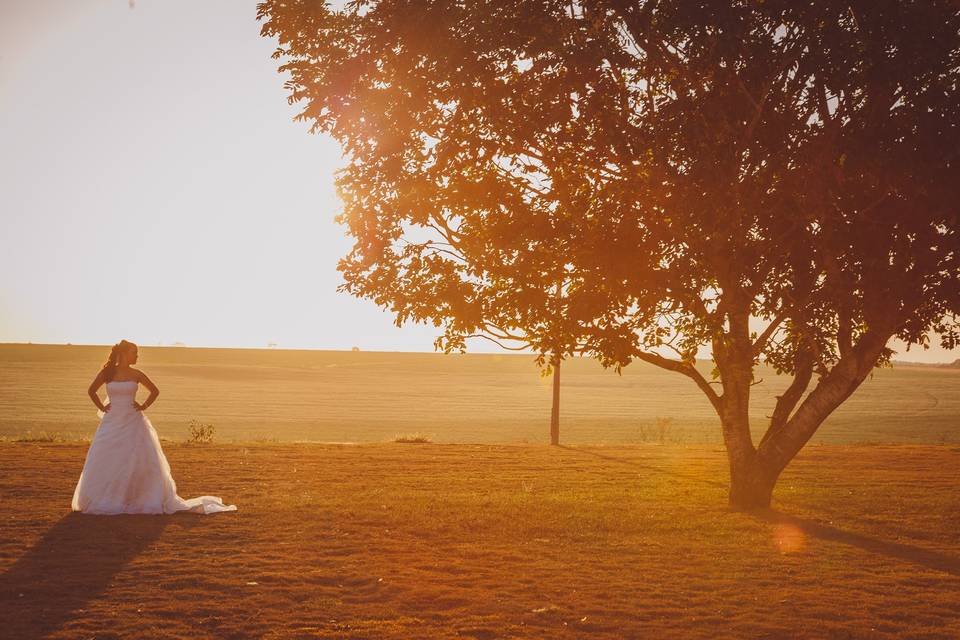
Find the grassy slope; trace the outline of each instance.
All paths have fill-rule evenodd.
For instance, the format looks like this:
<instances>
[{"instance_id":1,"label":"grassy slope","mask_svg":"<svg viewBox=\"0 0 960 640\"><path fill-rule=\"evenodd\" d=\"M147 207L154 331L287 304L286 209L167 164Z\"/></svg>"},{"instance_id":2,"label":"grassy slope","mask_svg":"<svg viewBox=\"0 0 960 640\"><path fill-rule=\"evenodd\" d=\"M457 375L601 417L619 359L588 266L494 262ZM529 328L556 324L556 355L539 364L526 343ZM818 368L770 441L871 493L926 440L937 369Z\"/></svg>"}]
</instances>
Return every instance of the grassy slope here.
<instances>
[{"instance_id":1,"label":"grassy slope","mask_svg":"<svg viewBox=\"0 0 960 640\"><path fill-rule=\"evenodd\" d=\"M249 638L313 637L328 638L641 638L960 638L960 447L908 446L809 446L784 474L775 498L776 512L766 517L729 513L724 507L724 455L717 446L642 446L551 448L545 446L431 445L166 445L181 496L214 493L239 506L236 514L98 517L67 514L70 496L83 462L85 444L0 444L0 628L4 637L90 637Z\"/></svg>"},{"instance_id":2,"label":"grassy slope","mask_svg":"<svg viewBox=\"0 0 960 640\"><path fill-rule=\"evenodd\" d=\"M550 398L549 380L540 378L530 356L464 355L163 348L143 348L140 365L162 387L161 401L150 410L150 418L163 437L184 439L191 418L215 424L219 440L274 438L281 440L384 441L399 433L421 431L442 442L541 442L546 438ZM709 403L687 379L642 363L632 364L621 377L589 360L574 359L563 366L562 435L566 442L620 443L659 440L658 419L670 419L665 439L671 443L719 442L719 428ZM960 370L923 368L881 369L823 426L814 442L960 442ZM16 345L0 345L0 436L43 431L91 435L98 419L84 392L106 353L103 347ZM759 371L764 382L754 387L755 431L760 431L777 395L788 383L768 370Z\"/></svg>"}]
</instances>

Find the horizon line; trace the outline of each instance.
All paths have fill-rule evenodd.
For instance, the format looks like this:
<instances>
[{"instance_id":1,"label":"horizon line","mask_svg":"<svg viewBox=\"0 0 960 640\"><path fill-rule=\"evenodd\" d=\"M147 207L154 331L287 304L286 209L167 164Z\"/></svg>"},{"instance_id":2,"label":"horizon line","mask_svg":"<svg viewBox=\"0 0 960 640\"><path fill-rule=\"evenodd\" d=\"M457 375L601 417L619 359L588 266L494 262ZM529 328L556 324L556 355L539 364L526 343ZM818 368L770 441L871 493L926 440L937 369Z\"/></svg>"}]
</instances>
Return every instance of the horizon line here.
<instances>
[{"instance_id":1,"label":"horizon line","mask_svg":"<svg viewBox=\"0 0 960 640\"><path fill-rule=\"evenodd\" d=\"M210 349L233 350L276 351L313 351L355 353L427 354L444 355L464 355L507 356L516 357L537 355L535 351L512 352L507 350L483 352L457 352L445 353L441 351L416 351L377 349L369 350L354 348L292 347L272 346L257 346L253 347L231 346L189 345L185 343L178 343L154 345L137 343L139 347L152 349L156 348L169 349ZM0 342L0 347L7 346L50 346L73 347L96 347L111 348L110 344L91 343L53 342ZM942 365L950 365L960 362L960 353L956 359L949 360L926 362L915 361L893 358L890 362L908 365L918 365L924 367L934 367ZM713 362L712 358L697 358L697 362ZM595 359L591 356L580 355L576 357Z\"/></svg>"}]
</instances>

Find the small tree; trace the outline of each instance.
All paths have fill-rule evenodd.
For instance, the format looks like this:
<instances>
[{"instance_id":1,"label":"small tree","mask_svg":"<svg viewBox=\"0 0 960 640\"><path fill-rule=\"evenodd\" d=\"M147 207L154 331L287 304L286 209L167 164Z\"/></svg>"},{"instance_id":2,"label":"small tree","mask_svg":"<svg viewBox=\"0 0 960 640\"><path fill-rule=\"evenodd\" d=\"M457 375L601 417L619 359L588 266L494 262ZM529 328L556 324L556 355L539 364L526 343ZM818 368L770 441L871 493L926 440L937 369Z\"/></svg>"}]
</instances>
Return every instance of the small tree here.
<instances>
[{"instance_id":1,"label":"small tree","mask_svg":"<svg viewBox=\"0 0 960 640\"><path fill-rule=\"evenodd\" d=\"M505 0L492 3L411 3L394 0L349 2L342 12L311 3L278 0L259 5L264 34L279 38L292 101L305 101L300 117L339 138L354 160L338 177L355 250L342 263L347 287L407 317L456 318L446 344L492 317L500 330L530 329L530 318L546 319L552 287L564 281L562 331L542 331L529 344L547 358L556 344L573 345L618 368L636 358L687 376L700 388L717 412L728 453L732 506L767 507L778 475L831 413L891 354L886 344L895 336L916 345L934 328L948 348L957 345L960 283L957 224L960 199L960 16L954 2L907 0L797 3L786 0L747 1ZM750 394L761 361L792 377L758 444L751 433ZM459 256L417 238L425 227L459 243ZM713 351L714 380L695 367L695 356L703 346ZM495 272L496 287L478 289L465 278L488 279ZM420 247L404 254L404 241Z\"/></svg>"}]
</instances>

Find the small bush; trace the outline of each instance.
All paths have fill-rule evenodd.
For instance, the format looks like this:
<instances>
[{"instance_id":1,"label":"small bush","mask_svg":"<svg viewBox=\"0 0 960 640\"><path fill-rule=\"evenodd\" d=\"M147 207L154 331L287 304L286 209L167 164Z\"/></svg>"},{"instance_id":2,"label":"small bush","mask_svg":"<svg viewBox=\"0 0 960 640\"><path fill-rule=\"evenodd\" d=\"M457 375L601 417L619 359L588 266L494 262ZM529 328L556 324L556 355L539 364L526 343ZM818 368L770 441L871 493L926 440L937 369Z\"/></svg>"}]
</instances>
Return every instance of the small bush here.
<instances>
[{"instance_id":1,"label":"small bush","mask_svg":"<svg viewBox=\"0 0 960 640\"><path fill-rule=\"evenodd\" d=\"M215 429L213 425L199 422L198 420L191 420L189 427L190 436L186 442L194 444L209 444L213 442Z\"/></svg>"},{"instance_id":2,"label":"small bush","mask_svg":"<svg viewBox=\"0 0 960 640\"><path fill-rule=\"evenodd\" d=\"M15 442L32 443L43 443L64 442L65 438L60 434L44 432L35 433L31 431L26 432L28 433L17 436L14 440Z\"/></svg>"},{"instance_id":3,"label":"small bush","mask_svg":"<svg viewBox=\"0 0 960 640\"><path fill-rule=\"evenodd\" d=\"M431 441L430 437L425 434L417 432L418 433L406 434L397 434L394 439L394 442L401 443L430 443Z\"/></svg>"},{"instance_id":4,"label":"small bush","mask_svg":"<svg viewBox=\"0 0 960 640\"><path fill-rule=\"evenodd\" d=\"M669 417L657 417L652 425L648 424L640 424L638 430L638 435L641 442L647 443L647 442L664 444L670 441L678 443L681 439L673 428L673 419Z\"/></svg>"}]
</instances>

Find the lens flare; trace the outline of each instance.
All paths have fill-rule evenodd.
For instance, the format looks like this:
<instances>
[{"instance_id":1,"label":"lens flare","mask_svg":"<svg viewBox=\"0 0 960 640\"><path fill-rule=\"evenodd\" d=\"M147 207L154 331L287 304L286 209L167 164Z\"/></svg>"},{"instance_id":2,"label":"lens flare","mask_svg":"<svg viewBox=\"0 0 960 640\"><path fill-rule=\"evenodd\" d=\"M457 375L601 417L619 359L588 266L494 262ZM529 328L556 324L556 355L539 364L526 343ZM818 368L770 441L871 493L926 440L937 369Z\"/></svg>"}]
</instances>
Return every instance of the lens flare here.
<instances>
[{"instance_id":1,"label":"lens flare","mask_svg":"<svg viewBox=\"0 0 960 640\"><path fill-rule=\"evenodd\" d=\"M803 531L795 525L787 523L780 523L774 528L773 535L775 546L783 553L791 553L799 551L803 548L805 541L805 535Z\"/></svg>"}]
</instances>

